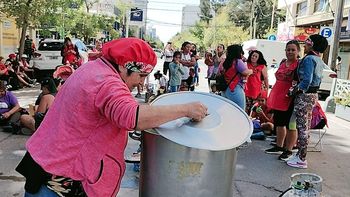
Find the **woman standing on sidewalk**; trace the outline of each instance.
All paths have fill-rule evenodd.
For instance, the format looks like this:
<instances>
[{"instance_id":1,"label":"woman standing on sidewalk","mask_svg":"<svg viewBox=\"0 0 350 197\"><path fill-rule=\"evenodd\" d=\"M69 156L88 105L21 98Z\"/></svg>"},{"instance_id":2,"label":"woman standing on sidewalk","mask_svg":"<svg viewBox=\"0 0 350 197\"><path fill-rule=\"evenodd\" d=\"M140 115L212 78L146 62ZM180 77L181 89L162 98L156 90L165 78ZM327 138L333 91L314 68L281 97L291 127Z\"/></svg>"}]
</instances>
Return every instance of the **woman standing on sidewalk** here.
<instances>
[{"instance_id":1,"label":"woman standing on sidewalk","mask_svg":"<svg viewBox=\"0 0 350 197\"><path fill-rule=\"evenodd\" d=\"M292 85L298 64L298 55L300 51L300 46L297 40L290 40L286 45L285 51L287 59L283 60L282 61L275 75L276 79L276 82L272 89L268 98L267 103L268 107L274 111L273 121L276 128L277 138L276 145L272 148L265 150L266 153L271 154L281 154L279 157L280 160L287 160L292 154L292 149L296 142L297 138L297 134L296 130L295 121L290 122L292 115L294 106L292 97L287 97L288 92Z\"/></svg>"},{"instance_id":2,"label":"woman standing on sidewalk","mask_svg":"<svg viewBox=\"0 0 350 197\"><path fill-rule=\"evenodd\" d=\"M307 162L306 158L308 141L309 136L307 131L310 129L311 120L312 116L312 110L318 98L317 92L320 86L322 74L324 63L320 56L326 49L328 45L327 39L320 35L312 35L305 41L304 50L307 55L301 60L299 66L297 70L297 74L299 81L294 91L296 95L294 103L295 106L294 109L296 116L296 121L298 133L298 141L297 146L299 150L297 154L286 162L289 166L299 168L307 168Z\"/></svg>"}]
</instances>

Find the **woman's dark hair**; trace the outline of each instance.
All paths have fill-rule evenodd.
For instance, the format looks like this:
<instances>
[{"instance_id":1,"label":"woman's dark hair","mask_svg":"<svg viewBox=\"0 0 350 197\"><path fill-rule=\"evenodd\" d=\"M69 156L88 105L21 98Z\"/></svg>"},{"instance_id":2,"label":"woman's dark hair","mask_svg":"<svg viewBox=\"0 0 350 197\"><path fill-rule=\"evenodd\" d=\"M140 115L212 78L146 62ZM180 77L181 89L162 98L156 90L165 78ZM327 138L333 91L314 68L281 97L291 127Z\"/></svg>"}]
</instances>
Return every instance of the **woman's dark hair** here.
<instances>
[{"instance_id":1,"label":"woman's dark hair","mask_svg":"<svg viewBox=\"0 0 350 197\"><path fill-rule=\"evenodd\" d=\"M190 42L186 41L182 44L181 48L182 50L187 46L185 45L192 44Z\"/></svg>"},{"instance_id":2,"label":"woman's dark hair","mask_svg":"<svg viewBox=\"0 0 350 197\"><path fill-rule=\"evenodd\" d=\"M322 53L326 50L328 46L328 42L326 38L321 35L317 34L313 34L315 35L311 35L310 34L309 39L311 39L313 43L312 49L317 52Z\"/></svg>"},{"instance_id":3,"label":"woman's dark hair","mask_svg":"<svg viewBox=\"0 0 350 197\"><path fill-rule=\"evenodd\" d=\"M55 82L52 78L44 78L41 82L41 86L44 87L46 87L49 91L51 93L55 93L57 92L57 88Z\"/></svg>"},{"instance_id":4,"label":"woman's dark hair","mask_svg":"<svg viewBox=\"0 0 350 197\"><path fill-rule=\"evenodd\" d=\"M241 57L244 53L244 52L241 45L235 44L227 47L226 59L225 60L223 64L224 69L227 70L231 67L234 60L241 59Z\"/></svg>"},{"instance_id":5,"label":"woman's dark hair","mask_svg":"<svg viewBox=\"0 0 350 197\"><path fill-rule=\"evenodd\" d=\"M71 39L68 37L65 37L64 41L64 45L66 45L69 40L71 43Z\"/></svg>"},{"instance_id":6,"label":"woman's dark hair","mask_svg":"<svg viewBox=\"0 0 350 197\"><path fill-rule=\"evenodd\" d=\"M296 45L296 46L299 52L301 50L300 46L299 41L295 40L291 40L287 42L286 47L286 49L288 45L292 44Z\"/></svg>"},{"instance_id":7,"label":"woman's dark hair","mask_svg":"<svg viewBox=\"0 0 350 197\"><path fill-rule=\"evenodd\" d=\"M257 53L259 56L258 61L257 59L257 64L260 65L267 65L267 63L263 56L262 52L257 50L254 50L250 52L247 60L248 63L251 63L251 60L253 53Z\"/></svg>"},{"instance_id":8,"label":"woman's dark hair","mask_svg":"<svg viewBox=\"0 0 350 197\"><path fill-rule=\"evenodd\" d=\"M4 81L1 80L0 83L0 90L5 91L7 90L5 89L7 89L5 84Z\"/></svg>"},{"instance_id":9,"label":"woman's dark hair","mask_svg":"<svg viewBox=\"0 0 350 197\"><path fill-rule=\"evenodd\" d=\"M218 46L222 46L223 50L225 50L225 48L224 44L218 44Z\"/></svg>"},{"instance_id":10,"label":"woman's dark hair","mask_svg":"<svg viewBox=\"0 0 350 197\"><path fill-rule=\"evenodd\" d=\"M181 58L181 52L179 51L175 51L173 55L173 60L176 56L180 55Z\"/></svg>"}]
</instances>

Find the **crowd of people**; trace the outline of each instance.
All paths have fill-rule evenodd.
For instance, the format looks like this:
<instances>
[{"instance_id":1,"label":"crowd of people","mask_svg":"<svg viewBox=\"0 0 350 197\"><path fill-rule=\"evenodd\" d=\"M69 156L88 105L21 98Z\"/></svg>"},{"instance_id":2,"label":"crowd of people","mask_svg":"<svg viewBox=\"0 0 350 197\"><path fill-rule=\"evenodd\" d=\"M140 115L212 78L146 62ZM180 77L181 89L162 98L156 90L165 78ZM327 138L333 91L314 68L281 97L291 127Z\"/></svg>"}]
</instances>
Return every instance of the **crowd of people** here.
<instances>
[{"instance_id":1,"label":"crowd of people","mask_svg":"<svg viewBox=\"0 0 350 197\"><path fill-rule=\"evenodd\" d=\"M279 66L275 76L277 81L270 92L267 70L267 63L262 52L257 49L250 50L247 58L245 58L242 46L238 44L231 45L226 47L222 44L218 45L215 51L206 51L204 63L207 65L207 76L210 92L223 96L234 102L249 115L259 128L258 130L264 131L265 135L276 135L276 140L272 143L273 147L265 150L266 153L279 155L278 159L285 161L290 166L300 168L307 168L307 162L306 158L308 141L308 131L311 126L311 121L313 118L313 110L318 105L317 101L318 97L317 92L321 82L322 72L324 64L320 56L325 50L328 45L327 40L323 37L319 35L311 35L306 41L304 47L305 56L300 58L301 49L298 40L292 40L286 43L285 52L285 57ZM169 73L169 92L186 91L193 91L198 82L196 78L198 75L198 56L195 44L187 42L183 42L180 51L175 51L169 42L164 49L165 60L163 68L164 74ZM223 76L227 85L226 89L220 91L218 77ZM322 115L320 120L326 120L321 108L317 108L318 115ZM299 150L294 156L291 152L295 150Z\"/></svg>"},{"instance_id":2,"label":"crowd of people","mask_svg":"<svg viewBox=\"0 0 350 197\"><path fill-rule=\"evenodd\" d=\"M231 45L227 47L226 53L223 52L224 46L220 44L217 48L214 55L208 51L205 57L205 63L208 67L207 79L212 92L219 94L229 99L247 112L258 126L258 130L262 130L267 134L276 133L276 140L272 148L265 150L266 153L273 154L279 154L278 159L286 161L287 165L299 168L307 168L307 162L306 158L308 141L308 131L311 127L312 120L316 119L320 122L326 122L326 118L321 108L317 102L318 97L317 92L321 83L322 71L325 66L320 56L328 46L327 40L323 36L317 35L311 35L306 41L304 47L305 56L300 59L299 57L301 49L298 41L292 40L287 43L285 49L286 57L280 64L276 73L276 82L270 93L268 93L269 83L268 84L267 64L261 51L257 50L251 50L246 60L241 45ZM218 93L216 79L218 75L224 75L228 88ZM292 153L293 149L299 150L294 156Z\"/></svg>"},{"instance_id":3,"label":"crowd of people","mask_svg":"<svg viewBox=\"0 0 350 197\"><path fill-rule=\"evenodd\" d=\"M16 170L26 177L25 187L27 195L53 193L59 195L94 196L115 194L118 190L125 167L123 160L128 130L142 130L156 127L168 121L183 117L187 117L200 122L207 114L207 107L198 102L172 106L160 106L140 105L132 96L131 91L144 83L156 64L156 57L152 48L144 41L133 38L125 38L105 43L102 49L100 42L99 47L84 66L78 67L66 76L65 70L41 81L41 92L31 113L20 107L16 98L10 91L14 79L23 86L29 86L33 83L27 73L32 71L26 60L26 55L20 62L12 53L6 62L0 56L0 106L1 113L0 122L3 126L10 126L13 132L26 128L32 136L26 146L28 151ZM287 165L299 168L307 168L307 159L308 131L311 126L313 113L320 116L317 126L322 119L326 124L326 118L317 101L317 91L320 85L323 66L321 56L328 44L326 39L319 35L312 35L306 41L304 47L305 56L300 59L300 46L298 41L292 40L287 43L285 50L286 57L280 64L276 74L276 83L269 92L267 65L262 52L257 49L249 51L248 58L244 58L244 52L241 45L235 44L226 47L222 44L218 45L215 51L206 51L204 61L208 68L206 77L210 92L225 97L235 103L252 118L266 134L276 134L276 142L272 148L266 149L266 153L279 154L278 159L286 161ZM165 60L162 73L159 71L154 74L155 79L159 81L160 94L167 92L194 91L199 84L199 54L195 44L188 42L183 43L180 51L176 51L169 41L164 50ZM79 64L78 49L68 37L62 50L63 64ZM218 88L218 76L223 76L227 87L223 90ZM295 147L299 151L292 156ZM100 184L93 184L101 180Z\"/></svg>"}]
</instances>

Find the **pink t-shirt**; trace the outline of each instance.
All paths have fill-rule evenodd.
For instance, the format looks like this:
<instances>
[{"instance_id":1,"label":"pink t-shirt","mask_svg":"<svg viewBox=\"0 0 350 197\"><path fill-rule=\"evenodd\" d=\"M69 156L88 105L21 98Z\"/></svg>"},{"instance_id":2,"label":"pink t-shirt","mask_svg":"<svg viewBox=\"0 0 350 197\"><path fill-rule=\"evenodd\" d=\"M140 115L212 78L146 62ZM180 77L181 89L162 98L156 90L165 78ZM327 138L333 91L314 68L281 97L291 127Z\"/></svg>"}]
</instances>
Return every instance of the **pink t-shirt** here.
<instances>
[{"instance_id":1,"label":"pink t-shirt","mask_svg":"<svg viewBox=\"0 0 350 197\"><path fill-rule=\"evenodd\" d=\"M52 174L71 178L82 182L85 191L89 197L106 196L115 196L119 189L121 180L125 170L124 156L124 152L127 142L127 130L132 130L136 127L137 112L138 104L132 96L127 86L122 80L116 70L109 64L104 63L100 58L96 60L86 63L74 72L67 80L60 90L41 125L31 138L27 141L27 149L35 161L46 171Z\"/></svg>"}]
</instances>

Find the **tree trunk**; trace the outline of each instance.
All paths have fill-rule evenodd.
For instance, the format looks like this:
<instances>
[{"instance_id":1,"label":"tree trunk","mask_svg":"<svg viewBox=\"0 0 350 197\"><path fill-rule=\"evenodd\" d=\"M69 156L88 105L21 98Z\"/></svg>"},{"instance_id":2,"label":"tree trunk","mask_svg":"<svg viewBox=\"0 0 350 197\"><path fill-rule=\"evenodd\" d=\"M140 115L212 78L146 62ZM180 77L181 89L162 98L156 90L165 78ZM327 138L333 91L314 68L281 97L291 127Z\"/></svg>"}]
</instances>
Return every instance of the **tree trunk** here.
<instances>
[{"instance_id":1,"label":"tree trunk","mask_svg":"<svg viewBox=\"0 0 350 197\"><path fill-rule=\"evenodd\" d=\"M23 54L24 50L24 46L26 33L29 23L28 24L29 12L29 8L23 17L22 29L21 34L19 51L18 50L19 54L19 58L21 58ZM28 0L26 4L26 7L29 7L32 2L32 0Z\"/></svg>"},{"instance_id":2,"label":"tree trunk","mask_svg":"<svg viewBox=\"0 0 350 197\"><path fill-rule=\"evenodd\" d=\"M19 58L21 58L24 52L24 47L26 32L28 26L28 22L26 21L24 21L22 25L22 28L20 41L19 56Z\"/></svg>"}]
</instances>

